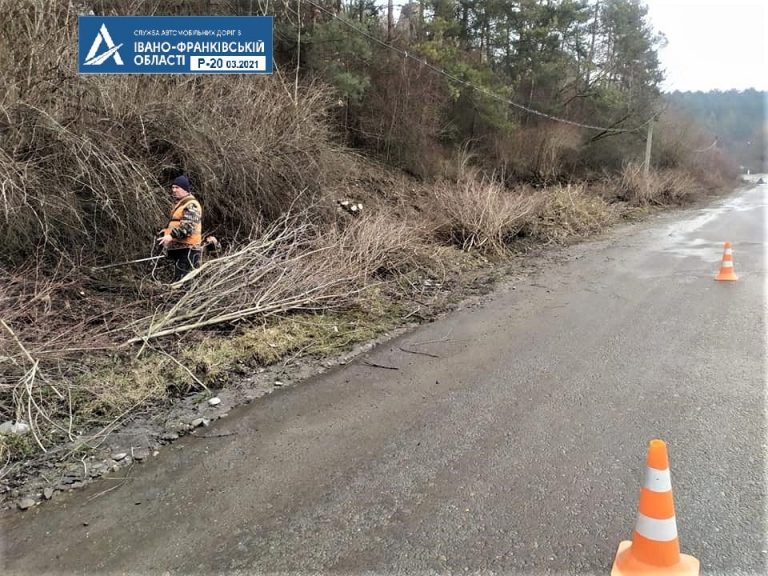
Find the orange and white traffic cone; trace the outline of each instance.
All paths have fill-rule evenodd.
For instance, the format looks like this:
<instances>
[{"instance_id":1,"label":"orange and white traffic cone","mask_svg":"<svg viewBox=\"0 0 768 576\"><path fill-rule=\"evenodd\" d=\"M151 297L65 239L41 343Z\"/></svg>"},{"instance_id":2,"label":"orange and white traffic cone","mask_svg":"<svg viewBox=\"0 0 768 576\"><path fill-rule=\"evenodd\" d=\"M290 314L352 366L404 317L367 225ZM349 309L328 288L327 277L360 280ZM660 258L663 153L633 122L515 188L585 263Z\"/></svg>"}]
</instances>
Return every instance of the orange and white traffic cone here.
<instances>
[{"instance_id":1,"label":"orange and white traffic cone","mask_svg":"<svg viewBox=\"0 0 768 576\"><path fill-rule=\"evenodd\" d=\"M724 247L724 251L721 265L719 273L716 275L715 280L722 281L735 281L739 278L735 275L733 262L732 245L730 242L725 242Z\"/></svg>"},{"instance_id":2,"label":"orange and white traffic cone","mask_svg":"<svg viewBox=\"0 0 768 576\"><path fill-rule=\"evenodd\" d=\"M680 553L666 444L657 438L649 443L645 479L640 494L638 515L631 542L621 541L610 576L645 576L656 575L699 576L699 561L694 557Z\"/></svg>"}]
</instances>

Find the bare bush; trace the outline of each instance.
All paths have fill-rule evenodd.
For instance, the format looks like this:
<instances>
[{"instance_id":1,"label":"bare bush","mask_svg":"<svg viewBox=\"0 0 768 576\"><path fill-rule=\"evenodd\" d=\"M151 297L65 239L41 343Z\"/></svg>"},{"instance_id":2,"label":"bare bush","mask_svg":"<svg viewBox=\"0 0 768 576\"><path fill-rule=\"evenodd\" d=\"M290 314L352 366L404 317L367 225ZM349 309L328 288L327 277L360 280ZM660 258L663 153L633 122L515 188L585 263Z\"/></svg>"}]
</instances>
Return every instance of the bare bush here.
<instances>
[{"instance_id":1,"label":"bare bush","mask_svg":"<svg viewBox=\"0 0 768 576\"><path fill-rule=\"evenodd\" d=\"M525 179L533 179L544 182L553 182L559 179L566 168L566 160L568 156L578 150L581 144L581 135L576 127L559 124L544 124L539 126L521 129L511 135L497 137L495 141L494 157L503 165L506 173Z\"/></svg>"},{"instance_id":2,"label":"bare bush","mask_svg":"<svg viewBox=\"0 0 768 576\"><path fill-rule=\"evenodd\" d=\"M636 206L657 205L655 206L681 205L703 195L706 191L688 172L681 170L672 170L650 171L645 175L642 164L627 163L617 182L612 176L607 176L605 186L614 189L618 198Z\"/></svg>"},{"instance_id":3,"label":"bare bush","mask_svg":"<svg viewBox=\"0 0 768 576\"><path fill-rule=\"evenodd\" d=\"M642 165L637 163L626 163L615 185L616 195L621 200L637 205L644 205L649 203L653 198L657 196L657 183L654 175L649 173L648 178L645 177Z\"/></svg>"},{"instance_id":4,"label":"bare bush","mask_svg":"<svg viewBox=\"0 0 768 576\"><path fill-rule=\"evenodd\" d=\"M659 172L659 181L660 193L664 203L672 205L683 205L703 196L706 192L690 173L681 169L667 169Z\"/></svg>"},{"instance_id":5,"label":"bare bush","mask_svg":"<svg viewBox=\"0 0 768 576\"><path fill-rule=\"evenodd\" d=\"M424 258L420 257L427 251L424 241L425 232L419 224L396 218L385 211L374 214L369 214L356 219L347 226L332 228L323 234L323 241L334 250L347 266L360 271L367 277L373 279L384 279L403 274L424 265Z\"/></svg>"},{"instance_id":6,"label":"bare bush","mask_svg":"<svg viewBox=\"0 0 768 576\"><path fill-rule=\"evenodd\" d=\"M446 185L436 187L436 200L439 217L443 220L437 231L438 235L465 250L476 249L487 254L499 255L504 253L508 244L535 215L542 196L529 190L510 190L494 180L486 178L470 177L457 184L444 183Z\"/></svg>"},{"instance_id":7,"label":"bare bush","mask_svg":"<svg viewBox=\"0 0 768 576\"><path fill-rule=\"evenodd\" d=\"M689 165L687 170L703 189L709 192L720 191L733 184L739 172L737 165L734 161L721 151L715 148L710 148L696 154L694 161Z\"/></svg>"},{"instance_id":8,"label":"bare bush","mask_svg":"<svg viewBox=\"0 0 768 576\"><path fill-rule=\"evenodd\" d=\"M443 172L446 178L458 182L462 182L477 176L477 169L478 153L471 151L475 142L471 140L466 140L461 146L457 148L454 154L453 162L447 163Z\"/></svg>"},{"instance_id":9,"label":"bare bush","mask_svg":"<svg viewBox=\"0 0 768 576\"><path fill-rule=\"evenodd\" d=\"M695 162L700 150L707 150L712 144L715 135L708 134L693 119L687 118L682 111L671 108L665 110L655 127L653 141L653 157L655 166L662 169L675 168L685 168Z\"/></svg>"},{"instance_id":10,"label":"bare bush","mask_svg":"<svg viewBox=\"0 0 768 576\"><path fill-rule=\"evenodd\" d=\"M659 195L664 203L680 204L689 201L697 196L722 189L733 183L738 174L738 169L734 161L719 148L715 135L708 132L681 110L671 108L664 111L654 135L653 146L653 166L661 176L658 186L662 191Z\"/></svg>"},{"instance_id":11,"label":"bare bush","mask_svg":"<svg viewBox=\"0 0 768 576\"><path fill-rule=\"evenodd\" d=\"M543 193L544 199L540 206L536 218L524 228L527 235L547 243L553 242L561 243L590 235L601 231L614 221L615 215L607 202L598 195L593 193L583 184L574 185L568 184L545 189Z\"/></svg>"},{"instance_id":12,"label":"bare bush","mask_svg":"<svg viewBox=\"0 0 768 576\"><path fill-rule=\"evenodd\" d=\"M11 272L0 271L0 317L12 327L19 340L37 358L63 360L71 350L75 354L83 351L109 347L114 344L108 334L109 327L130 317L130 310L135 308L135 296L129 293L122 295L116 291L109 294L99 294L80 276L69 261L61 261L45 275L38 274L34 263ZM0 356L16 360L22 360L21 351L15 343L0 333Z\"/></svg>"},{"instance_id":13,"label":"bare bush","mask_svg":"<svg viewBox=\"0 0 768 576\"><path fill-rule=\"evenodd\" d=\"M94 402L90 394L82 385L80 375L88 374L87 359L96 354L116 352L118 344L109 333L111 327L126 320L137 307L133 297L126 298L133 304L127 304L119 293L98 294L80 277L70 261L62 260L45 274L40 274L34 262L13 272L0 270L0 421L19 421L30 427L31 442L20 440L14 450L9 449L8 438L0 437L0 453L7 451L9 458L15 459L35 451L46 452L59 442L74 442L73 424L90 422L82 409ZM123 392L116 387L112 397L117 398ZM106 381L103 386L115 385ZM124 386L125 392L132 389Z\"/></svg>"},{"instance_id":14,"label":"bare bush","mask_svg":"<svg viewBox=\"0 0 768 576\"><path fill-rule=\"evenodd\" d=\"M351 141L362 144L382 154L388 161L414 175L426 179L437 178L442 174L443 162L446 152L439 143L445 127L444 111L450 99L448 90L443 80L425 67L406 59L392 59L389 54L377 51L370 73L371 89L367 91L361 105L354 108L352 122L348 127L352 135Z\"/></svg>"},{"instance_id":15,"label":"bare bush","mask_svg":"<svg viewBox=\"0 0 768 576\"><path fill-rule=\"evenodd\" d=\"M75 73L77 16L64 1L42 2L0 0L3 17L0 27L0 81L7 87L0 96L0 237L5 248L1 261L18 265L40 248L46 253L70 254L86 245L86 253L102 260L126 259L145 254L165 216L168 200L163 189L174 176L187 172L205 207L205 226L210 229L226 229L245 236L263 219L273 220L290 207L309 202L323 190L325 167L336 154L326 117L331 95L323 86L308 84L296 92L280 74L254 78L216 76L159 78L153 76L103 77L82 76Z\"/></svg>"}]
</instances>

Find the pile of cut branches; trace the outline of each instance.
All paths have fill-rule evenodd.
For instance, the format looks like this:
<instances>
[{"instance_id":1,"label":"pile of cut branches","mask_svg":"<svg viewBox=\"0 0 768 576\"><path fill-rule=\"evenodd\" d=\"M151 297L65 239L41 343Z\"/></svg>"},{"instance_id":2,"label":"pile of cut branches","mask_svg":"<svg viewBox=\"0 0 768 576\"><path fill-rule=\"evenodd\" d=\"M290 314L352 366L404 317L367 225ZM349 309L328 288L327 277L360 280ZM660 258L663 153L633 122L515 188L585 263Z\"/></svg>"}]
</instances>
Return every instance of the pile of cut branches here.
<instances>
[{"instance_id":1,"label":"pile of cut branches","mask_svg":"<svg viewBox=\"0 0 768 576\"><path fill-rule=\"evenodd\" d=\"M354 306L359 295L376 280L378 274L402 271L415 265L421 242L403 222L397 222L384 215L365 217L344 226L333 226L325 231L308 219L308 213L287 214L268 228L261 236L232 253L205 263L173 288L179 289L179 298L167 309L132 323L127 327L136 333L127 343L144 342L161 337L222 324L232 324L254 317L264 318L290 312L342 310Z\"/></svg>"}]
</instances>

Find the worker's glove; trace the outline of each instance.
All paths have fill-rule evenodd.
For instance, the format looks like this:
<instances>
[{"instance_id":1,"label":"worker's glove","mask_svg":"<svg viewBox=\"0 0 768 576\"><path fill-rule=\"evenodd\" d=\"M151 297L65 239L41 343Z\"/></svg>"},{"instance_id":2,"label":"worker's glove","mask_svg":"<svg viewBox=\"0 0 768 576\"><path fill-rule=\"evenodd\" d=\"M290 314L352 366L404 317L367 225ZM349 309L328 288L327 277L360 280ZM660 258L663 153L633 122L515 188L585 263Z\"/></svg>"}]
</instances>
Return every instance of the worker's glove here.
<instances>
[{"instance_id":1,"label":"worker's glove","mask_svg":"<svg viewBox=\"0 0 768 576\"><path fill-rule=\"evenodd\" d=\"M217 252L221 249L221 245L217 238L213 235L209 235L204 238L202 245L203 249L209 252Z\"/></svg>"}]
</instances>

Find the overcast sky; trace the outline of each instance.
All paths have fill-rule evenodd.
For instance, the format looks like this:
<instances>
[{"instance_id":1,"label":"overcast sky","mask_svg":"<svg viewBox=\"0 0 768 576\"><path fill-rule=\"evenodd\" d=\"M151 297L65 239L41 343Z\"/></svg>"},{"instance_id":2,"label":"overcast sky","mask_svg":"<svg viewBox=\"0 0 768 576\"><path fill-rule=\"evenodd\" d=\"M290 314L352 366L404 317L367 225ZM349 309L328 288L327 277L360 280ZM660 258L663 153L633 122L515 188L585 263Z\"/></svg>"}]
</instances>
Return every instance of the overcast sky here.
<instances>
[{"instance_id":1,"label":"overcast sky","mask_svg":"<svg viewBox=\"0 0 768 576\"><path fill-rule=\"evenodd\" d=\"M768 91L768 0L643 0L649 9L649 20L654 29L665 34L669 44L660 51L660 57L667 79L663 85L664 91L679 90L719 90L755 88Z\"/></svg>"}]
</instances>

